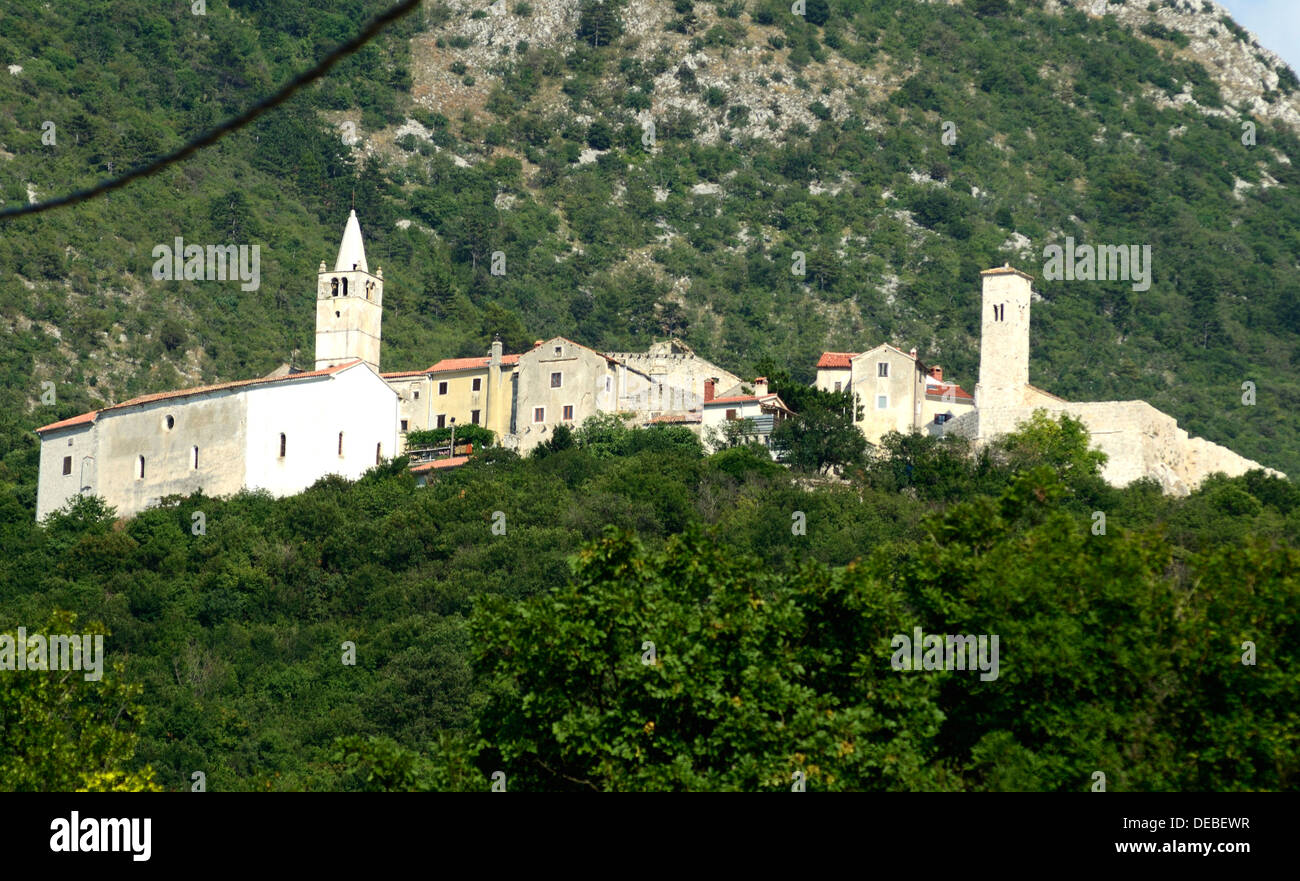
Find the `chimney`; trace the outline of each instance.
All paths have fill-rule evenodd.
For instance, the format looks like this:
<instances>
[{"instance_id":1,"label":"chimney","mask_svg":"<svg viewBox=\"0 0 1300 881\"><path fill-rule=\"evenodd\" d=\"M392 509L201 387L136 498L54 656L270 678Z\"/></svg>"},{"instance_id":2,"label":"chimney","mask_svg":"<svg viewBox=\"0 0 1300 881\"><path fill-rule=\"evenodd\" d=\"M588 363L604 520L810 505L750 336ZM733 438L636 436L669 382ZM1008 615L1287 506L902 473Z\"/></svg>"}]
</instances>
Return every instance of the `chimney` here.
<instances>
[{"instance_id":1,"label":"chimney","mask_svg":"<svg viewBox=\"0 0 1300 881\"><path fill-rule=\"evenodd\" d=\"M917 350L914 346L910 351L910 356L913 360L917 360Z\"/></svg>"},{"instance_id":2,"label":"chimney","mask_svg":"<svg viewBox=\"0 0 1300 881\"><path fill-rule=\"evenodd\" d=\"M929 375L937 381L942 381L942 367L938 365L935 365L930 368Z\"/></svg>"},{"instance_id":3,"label":"chimney","mask_svg":"<svg viewBox=\"0 0 1300 881\"><path fill-rule=\"evenodd\" d=\"M490 366L498 366L502 363L503 345L498 335L492 342L489 358Z\"/></svg>"},{"instance_id":4,"label":"chimney","mask_svg":"<svg viewBox=\"0 0 1300 881\"><path fill-rule=\"evenodd\" d=\"M755 395L760 396L768 394L768 383L766 377L757 377L753 384Z\"/></svg>"},{"instance_id":5,"label":"chimney","mask_svg":"<svg viewBox=\"0 0 1300 881\"><path fill-rule=\"evenodd\" d=\"M704 381L704 402L709 402L713 400L715 396L715 387L716 379L711 378Z\"/></svg>"}]
</instances>

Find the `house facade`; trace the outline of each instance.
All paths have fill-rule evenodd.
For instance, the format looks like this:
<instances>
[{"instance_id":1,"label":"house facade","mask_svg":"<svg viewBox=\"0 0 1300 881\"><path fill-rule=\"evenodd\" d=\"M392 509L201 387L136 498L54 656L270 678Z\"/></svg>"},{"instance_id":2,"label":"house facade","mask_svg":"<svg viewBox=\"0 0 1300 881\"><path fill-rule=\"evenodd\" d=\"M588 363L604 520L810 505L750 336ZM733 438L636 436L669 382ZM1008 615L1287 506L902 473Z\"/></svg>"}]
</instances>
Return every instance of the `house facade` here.
<instances>
[{"instance_id":1,"label":"house facade","mask_svg":"<svg viewBox=\"0 0 1300 881\"><path fill-rule=\"evenodd\" d=\"M955 383L944 380L941 365L928 366L919 359L914 348L908 353L887 343L864 352L824 352L817 364L816 388L830 392L852 391L856 405L862 409L855 421L870 444L877 445L888 432L908 433L914 431L938 435L947 421L973 409L974 397Z\"/></svg>"}]
</instances>

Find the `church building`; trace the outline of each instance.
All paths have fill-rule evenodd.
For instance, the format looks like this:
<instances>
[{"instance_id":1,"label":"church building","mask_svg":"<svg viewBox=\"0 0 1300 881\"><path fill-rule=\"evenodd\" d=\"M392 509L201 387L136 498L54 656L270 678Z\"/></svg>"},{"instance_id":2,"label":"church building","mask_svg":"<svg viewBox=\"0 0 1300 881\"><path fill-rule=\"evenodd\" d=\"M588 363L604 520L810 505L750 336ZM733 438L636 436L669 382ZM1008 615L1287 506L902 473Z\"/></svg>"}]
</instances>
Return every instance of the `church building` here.
<instances>
[{"instance_id":1,"label":"church building","mask_svg":"<svg viewBox=\"0 0 1300 881\"><path fill-rule=\"evenodd\" d=\"M82 494L100 495L123 516L131 516L170 495L200 491L209 496L231 495L243 489L265 490L279 497L300 492L328 473L354 479L382 460L397 455L398 396L378 374L383 280L382 269L369 273L355 211L349 217L333 272L321 265L317 283L316 369L305 372L281 369L270 376L147 395L37 428L41 446L37 509L38 520Z\"/></svg>"}]
</instances>

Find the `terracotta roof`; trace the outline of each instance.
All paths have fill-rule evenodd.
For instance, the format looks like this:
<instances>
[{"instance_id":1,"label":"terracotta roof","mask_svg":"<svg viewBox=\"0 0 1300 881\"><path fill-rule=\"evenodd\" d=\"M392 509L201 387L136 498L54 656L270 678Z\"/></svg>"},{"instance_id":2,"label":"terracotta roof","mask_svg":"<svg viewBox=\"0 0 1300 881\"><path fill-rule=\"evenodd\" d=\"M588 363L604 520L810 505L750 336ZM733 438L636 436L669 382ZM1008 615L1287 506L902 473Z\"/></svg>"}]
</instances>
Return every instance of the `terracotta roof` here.
<instances>
[{"instance_id":1,"label":"terracotta roof","mask_svg":"<svg viewBox=\"0 0 1300 881\"><path fill-rule=\"evenodd\" d=\"M423 473L432 470L437 470L460 466L469 461L470 456L456 456L448 458L436 460L411 467L410 472L414 474Z\"/></svg>"},{"instance_id":2,"label":"terracotta roof","mask_svg":"<svg viewBox=\"0 0 1300 881\"><path fill-rule=\"evenodd\" d=\"M37 433L59 429L83 423L93 422L100 414L127 407L233 389L249 387L255 385L294 381L325 376L340 372L362 362L358 359L350 362L321 370L223 383L140 396L117 404L44 426L36 429Z\"/></svg>"},{"instance_id":3,"label":"terracotta roof","mask_svg":"<svg viewBox=\"0 0 1300 881\"><path fill-rule=\"evenodd\" d=\"M945 394L951 391L954 398L958 400L973 400L973 396L965 391L955 384L941 383L927 383L926 390L927 396L936 396L941 397Z\"/></svg>"},{"instance_id":4,"label":"terracotta roof","mask_svg":"<svg viewBox=\"0 0 1300 881\"><path fill-rule=\"evenodd\" d=\"M820 369L835 368L841 368L846 369L851 368L850 359L860 353L836 352L824 352L815 366Z\"/></svg>"},{"instance_id":5,"label":"terracotta roof","mask_svg":"<svg viewBox=\"0 0 1300 881\"><path fill-rule=\"evenodd\" d=\"M701 416L698 414L663 414L650 420L648 424L672 424L695 423L701 422Z\"/></svg>"},{"instance_id":6,"label":"terracotta roof","mask_svg":"<svg viewBox=\"0 0 1300 881\"><path fill-rule=\"evenodd\" d=\"M423 376L428 372L428 368L423 370L393 372L380 373L381 377L386 379L397 378L401 378L415 376Z\"/></svg>"},{"instance_id":7,"label":"terracotta roof","mask_svg":"<svg viewBox=\"0 0 1300 881\"><path fill-rule=\"evenodd\" d=\"M771 405L792 413L775 392L762 395L747 395L723 397L704 402L705 407L718 404L756 402L762 405Z\"/></svg>"},{"instance_id":8,"label":"terracotta roof","mask_svg":"<svg viewBox=\"0 0 1300 881\"><path fill-rule=\"evenodd\" d=\"M430 373L454 371L488 367L490 363L490 356L477 357L444 359L427 368L426 373ZM518 363L520 355L516 354L511 355L503 355L501 361L502 365L513 365Z\"/></svg>"},{"instance_id":9,"label":"terracotta roof","mask_svg":"<svg viewBox=\"0 0 1300 881\"><path fill-rule=\"evenodd\" d=\"M81 424L92 423L100 411L96 410L50 424L35 430L38 432L50 431L75 426Z\"/></svg>"}]
</instances>

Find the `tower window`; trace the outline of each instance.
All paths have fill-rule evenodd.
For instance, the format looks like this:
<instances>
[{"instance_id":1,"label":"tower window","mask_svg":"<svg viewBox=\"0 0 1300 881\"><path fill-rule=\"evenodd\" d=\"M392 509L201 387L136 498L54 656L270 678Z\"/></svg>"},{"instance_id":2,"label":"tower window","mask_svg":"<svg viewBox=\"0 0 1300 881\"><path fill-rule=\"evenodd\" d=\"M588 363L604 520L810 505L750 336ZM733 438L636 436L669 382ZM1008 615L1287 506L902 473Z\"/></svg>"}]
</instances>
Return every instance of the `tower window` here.
<instances>
[{"instance_id":1,"label":"tower window","mask_svg":"<svg viewBox=\"0 0 1300 881\"><path fill-rule=\"evenodd\" d=\"M342 281L342 295L346 297L348 294L348 281L345 277Z\"/></svg>"},{"instance_id":2,"label":"tower window","mask_svg":"<svg viewBox=\"0 0 1300 881\"><path fill-rule=\"evenodd\" d=\"M994 306L994 321L1005 321L1005 304L999 304Z\"/></svg>"},{"instance_id":3,"label":"tower window","mask_svg":"<svg viewBox=\"0 0 1300 881\"><path fill-rule=\"evenodd\" d=\"M62 475L70 475L72 471L72 456L67 456L63 458L62 471Z\"/></svg>"},{"instance_id":4,"label":"tower window","mask_svg":"<svg viewBox=\"0 0 1300 881\"><path fill-rule=\"evenodd\" d=\"M334 277L331 281L332 296L337 297L339 293L339 279Z\"/></svg>"},{"instance_id":5,"label":"tower window","mask_svg":"<svg viewBox=\"0 0 1300 881\"><path fill-rule=\"evenodd\" d=\"M889 378L889 362L878 362L878 377L883 378Z\"/></svg>"},{"instance_id":6,"label":"tower window","mask_svg":"<svg viewBox=\"0 0 1300 881\"><path fill-rule=\"evenodd\" d=\"M286 436L284 433L280 433L279 438L279 457L283 458L286 454Z\"/></svg>"},{"instance_id":7,"label":"tower window","mask_svg":"<svg viewBox=\"0 0 1300 881\"><path fill-rule=\"evenodd\" d=\"M338 436L338 455L341 457L343 454L343 443L344 433L339 431ZM403 428L405 428L405 423L403 423Z\"/></svg>"},{"instance_id":8,"label":"tower window","mask_svg":"<svg viewBox=\"0 0 1300 881\"><path fill-rule=\"evenodd\" d=\"M196 446L192 446L192 469L197 470L199 466L199 448Z\"/></svg>"},{"instance_id":9,"label":"tower window","mask_svg":"<svg viewBox=\"0 0 1300 881\"><path fill-rule=\"evenodd\" d=\"M336 318L339 318L341 314L340 311L336 311L335 314Z\"/></svg>"},{"instance_id":10,"label":"tower window","mask_svg":"<svg viewBox=\"0 0 1300 881\"><path fill-rule=\"evenodd\" d=\"M137 479L143 479L145 474L145 457L142 455L137 457L137 471L136 475Z\"/></svg>"},{"instance_id":11,"label":"tower window","mask_svg":"<svg viewBox=\"0 0 1300 881\"><path fill-rule=\"evenodd\" d=\"M472 379L472 391L476 391L476 392L481 390L481 378L476 377Z\"/></svg>"}]
</instances>

